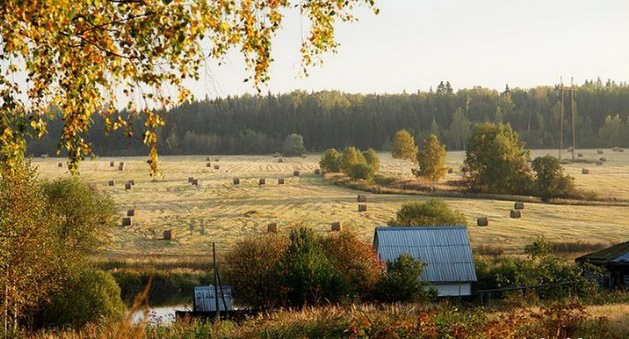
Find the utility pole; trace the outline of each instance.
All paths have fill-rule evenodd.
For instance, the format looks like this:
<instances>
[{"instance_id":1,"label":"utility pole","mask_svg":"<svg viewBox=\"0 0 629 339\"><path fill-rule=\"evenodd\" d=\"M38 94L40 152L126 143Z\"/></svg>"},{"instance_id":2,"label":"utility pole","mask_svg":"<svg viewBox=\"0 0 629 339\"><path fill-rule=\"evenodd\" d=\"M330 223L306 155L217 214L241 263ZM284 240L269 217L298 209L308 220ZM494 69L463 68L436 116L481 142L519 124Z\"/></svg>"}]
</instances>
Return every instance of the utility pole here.
<instances>
[{"instance_id":1,"label":"utility pole","mask_svg":"<svg viewBox=\"0 0 629 339\"><path fill-rule=\"evenodd\" d=\"M572 160L575 160L576 141L575 114L574 92L573 79L574 78L571 78L570 96L571 100L571 109L570 107L571 112L572 134Z\"/></svg>"},{"instance_id":2,"label":"utility pole","mask_svg":"<svg viewBox=\"0 0 629 339\"><path fill-rule=\"evenodd\" d=\"M560 130L559 151L559 155L558 157L561 162L562 155L563 141L563 125L564 121L563 117L564 113L564 89L562 77L560 77L560 93L561 97L560 104Z\"/></svg>"}]
</instances>

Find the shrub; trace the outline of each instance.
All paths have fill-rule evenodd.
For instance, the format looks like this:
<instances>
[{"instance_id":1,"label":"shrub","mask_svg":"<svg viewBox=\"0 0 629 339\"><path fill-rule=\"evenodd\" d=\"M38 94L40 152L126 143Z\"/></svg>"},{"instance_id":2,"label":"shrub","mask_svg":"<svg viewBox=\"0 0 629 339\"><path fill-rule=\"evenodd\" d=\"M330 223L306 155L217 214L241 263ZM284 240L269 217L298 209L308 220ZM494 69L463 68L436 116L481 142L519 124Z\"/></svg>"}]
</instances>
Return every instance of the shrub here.
<instances>
[{"instance_id":1,"label":"shrub","mask_svg":"<svg viewBox=\"0 0 629 339\"><path fill-rule=\"evenodd\" d=\"M369 165L365 163L359 163L352 166L348 174L351 178L355 180L358 179L369 180L373 179L374 173L374 169Z\"/></svg>"},{"instance_id":2,"label":"shrub","mask_svg":"<svg viewBox=\"0 0 629 339\"><path fill-rule=\"evenodd\" d=\"M558 158L548 155L536 158L532 161L532 169L536 172L535 181L537 193L545 201L554 197L568 197L575 194L574 180L572 177L563 174L563 169Z\"/></svg>"},{"instance_id":3,"label":"shrub","mask_svg":"<svg viewBox=\"0 0 629 339\"><path fill-rule=\"evenodd\" d=\"M350 146L345 149L342 154L340 163L340 167L342 172L348 175L350 174L353 167L358 164L366 163L364 156L359 151L356 147Z\"/></svg>"},{"instance_id":4,"label":"shrub","mask_svg":"<svg viewBox=\"0 0 629 339\"><path fill-rule=\"evenodd\" d=\"M341 155L335 148L330 148L323 152L321 159L319 163L321 169L324 173L331 172L335 173L340 172L341 168Z\"/></svg>"},{"instance_id":5,"label":"shrub","mask_svg":"<svg viewBox=\"0 0 629 339\"><path fill-rule=\"evenodd\" d=\"M297 156L306 152L304 145L303 137L300 134L292 133L286 137L283 147L283 152L282 152L284 156Z\"/></svg>"},{"instance_id":6,"label":"shrub","mask_svg":"<svg viewBox=\"0 0 629 339\"><path fill-rule=\"evenodd\" d=\"M432 199L425 202L410 202L403 204L401 208L396 214L396 219L390 221L389 226L432 226L455 225L465 225L466 221L464 216L461 212L451 209L444 201L436 199Z\"/></svg>"},{"instance_id":7,"label":"shrub","mask_svg":"<svg viewBox=\"0 0 629 339\"><path fill-rule=\"evenodd\" d=\"M375 150L371 148L370 147L367 151L363 152L363 155L365 159L367 164L372 168L374 173L379 171L380 167L380 160Z\"/></svg>"},{"instance_id":8,"label":"shrub","mask_svg":"<svg viewBox=\"0 0 629 339\"><path fill-rule=\"evenodd\" d=\"M429 289L429 284L419 280L425 266L425 264L418 260L407 254L402 254L393 262L387 263L387 269L375 286L374 292L374 298L380 301L387 302L407 302L418 301L427 299L435 294L434 290Z\"/></svg>"},{"instance_id":9,"label":"shrub","mask_svg":"<svg viewBox=\"0 0 629 339\"><path fill-rule=\"evenodd\" d=\"M81 327L88 323L117 319L121 317L125 309L124 305L120 296L120 289L113 277L108 273L100 270L86 269L69 281L41 310L41 318L43 323L49 326L68 326Z\"/></svg>"}]
</instances>

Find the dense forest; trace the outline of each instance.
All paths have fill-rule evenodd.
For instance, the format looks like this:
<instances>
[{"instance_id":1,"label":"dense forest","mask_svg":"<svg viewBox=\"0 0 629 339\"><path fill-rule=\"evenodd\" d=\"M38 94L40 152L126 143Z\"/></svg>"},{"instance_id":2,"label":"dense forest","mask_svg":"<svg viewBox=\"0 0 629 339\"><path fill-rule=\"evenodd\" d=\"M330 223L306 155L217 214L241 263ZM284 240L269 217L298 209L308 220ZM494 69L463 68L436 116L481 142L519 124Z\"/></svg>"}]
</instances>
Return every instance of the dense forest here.
<instances>
[{"instance_id":1,"label":"dense forest","mask_svg":"<svg viewBox=\"0 0 629 339\"><path fill-rule=\"evenodd\" d=\"M553 148L559 145L561 106L561 92L558 86L543 86L527 89L505 87L503 92L479 87L454 91L449 82L441 82L436 89L424 92L393 94L349 94L336 91L309 92L299 91L276 95L247 95L189 102L163 114L167 124L159 130L161 154L262 154L280 151L285 138L292 133L302 134L307 151L320 151L331 147L342 148L351 144L363 149L389 150L392 137L397 130L406 128L419 140L433 133L446 144L448 150L463 150L472 124L480 122L501 122L511 124L529 148ZM612 81L603 82L599 78L574 87L575 124L577 148L624 146L629 145L629 85ZM132 137L123 137L126 131L116 131L104 137L102 120L94 118L95 129L85 138L92 142L95 153L101 155L146 155L148 150L142 143L143 123L137 119L131 126L134 132ZM30 154L55 153L62 125L58 121L49 125L49 134L42 139L29 141ZM564 93L564 146L571 145L571 107L570 92Z\"/></svg>"}]
</instances>

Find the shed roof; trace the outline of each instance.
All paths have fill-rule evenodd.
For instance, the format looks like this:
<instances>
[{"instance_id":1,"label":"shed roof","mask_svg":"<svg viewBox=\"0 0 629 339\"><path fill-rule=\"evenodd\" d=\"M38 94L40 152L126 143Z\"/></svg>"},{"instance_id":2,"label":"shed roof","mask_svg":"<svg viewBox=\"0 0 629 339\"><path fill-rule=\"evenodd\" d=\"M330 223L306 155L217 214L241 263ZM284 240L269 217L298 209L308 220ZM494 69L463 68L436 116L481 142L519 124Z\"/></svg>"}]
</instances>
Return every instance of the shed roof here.
<instances>
[{"instance_id":1,"label":"shed roof","mask_svg":"<svg viewBox=\"0 0 629 339\"><path fill-rule=\"evenodd\" d=\"M620 243L580 257L575 260L578 262L583 262L587 261L593 264L629 264L629 241L627 242Z\"/></svg>"},{"instance_id":2,"label":"shed roof","mask_svg":"<svg viewBox=\"0 0 629 339\"><path fill-rule=\"evenodd\" d=\"M466 226L403 226L399 227L388 226L384 227L376 227L374 237L374 246L378 255L382 260L392 262L405 252L413 257L419 259L426 264L421 280L435 283L444 282L469 282L477 280L473 258Z\"/></svg>"}]
</instances>

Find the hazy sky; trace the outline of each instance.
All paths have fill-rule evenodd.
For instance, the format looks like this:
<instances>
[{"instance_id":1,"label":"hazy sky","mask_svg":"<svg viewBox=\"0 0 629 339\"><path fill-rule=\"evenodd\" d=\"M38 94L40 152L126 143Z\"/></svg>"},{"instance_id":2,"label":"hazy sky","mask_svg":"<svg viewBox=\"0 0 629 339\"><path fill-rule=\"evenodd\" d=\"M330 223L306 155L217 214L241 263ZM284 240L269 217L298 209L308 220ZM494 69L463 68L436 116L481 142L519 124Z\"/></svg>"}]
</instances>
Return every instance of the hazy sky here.
<instances>
[{"instance_id":1,"label":"hazy sky","mask_svg":"<svg viewBox=\"0 0 629 339\"><path fill-rule=\"evenodd\" d=\"M299 45L303 34L300 19L296 13L288 13L282 30L274 41L273 54L275 61L271 69L271 81L263 87L262 92L283 93L295 90L339 90L354 93L395 93L403 91L414 92L435 87L442 80L450 81L455 90L476 85L502 90L507 83L512 87L528 87L558 83L561 75L567 84L572 76L577 83L597 77L619 81L629 81L629 0L551 0L520 1L488 0L376 0L380 9L379 16L363 9L358 12L359 22L338 25L337 39L341 44L337 53L324 56L324 65L311 70L310 78L299 78ZM243 59L234 51L221 66L210 62L205 80L192 86L196 95L213 97L255 92L250 83L242 83L245 77Z\"/></svg>"}]
</instances>

